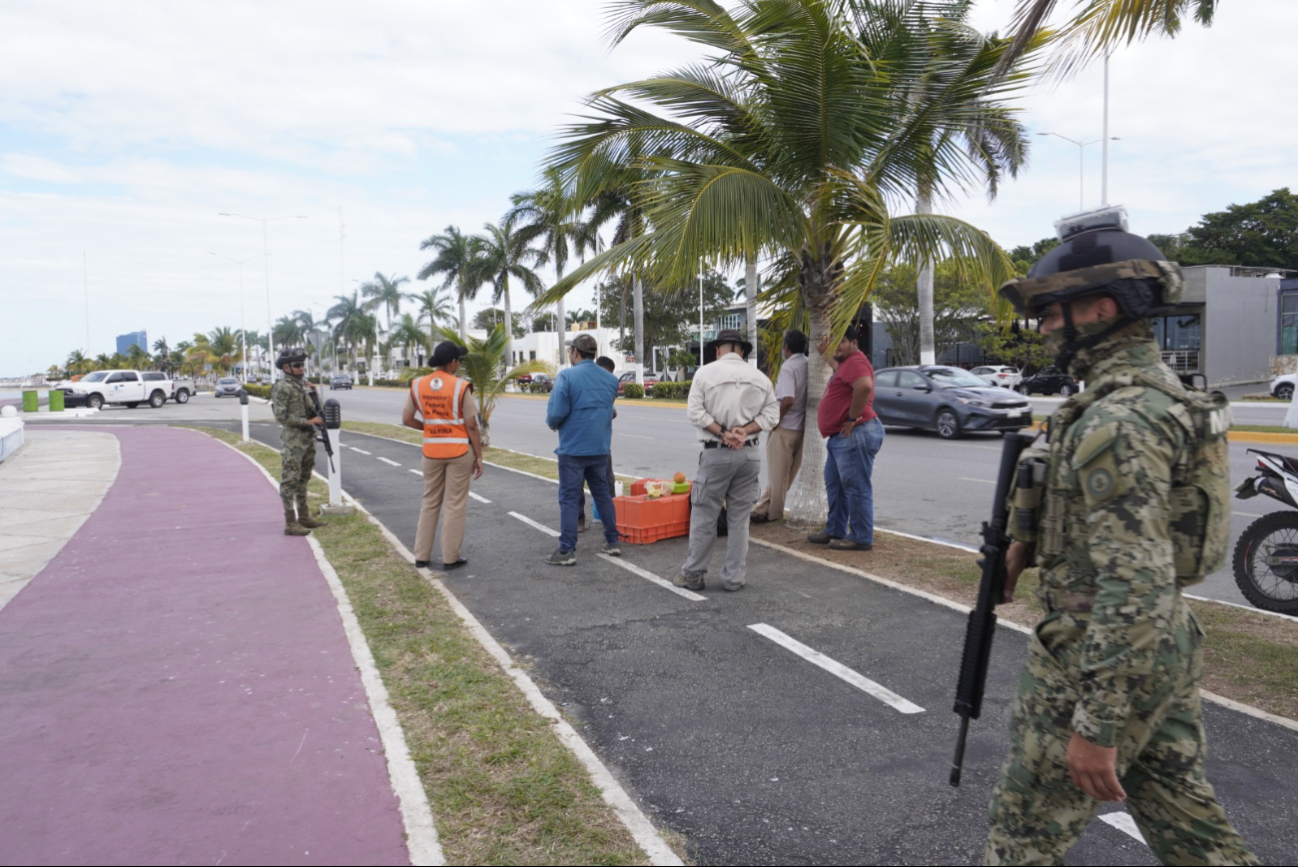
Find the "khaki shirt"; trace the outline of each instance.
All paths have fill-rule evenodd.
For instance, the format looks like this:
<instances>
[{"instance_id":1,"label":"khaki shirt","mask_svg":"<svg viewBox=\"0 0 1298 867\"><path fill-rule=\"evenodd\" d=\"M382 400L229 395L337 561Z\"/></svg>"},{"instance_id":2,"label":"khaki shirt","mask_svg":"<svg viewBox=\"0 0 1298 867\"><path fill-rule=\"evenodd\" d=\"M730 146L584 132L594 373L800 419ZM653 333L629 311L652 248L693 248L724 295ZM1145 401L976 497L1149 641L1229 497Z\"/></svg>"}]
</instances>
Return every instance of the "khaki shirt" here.
<instances>
[{"instance_id":1,"label":"khaki shirt","mask_svg":"<svg viewBox=\"0 0 1298 867\"><path fill-rule=\"evenodd\" d=\"M688 398L688 418L697 429L699 441L715 442L718 438L705 429L715 421L724 430L756 422L763 431L771 431L779 422L779 405L768 377L745 361L739 353L732 352L699 369L693 379Z\"/></svg>"}]
</instances>

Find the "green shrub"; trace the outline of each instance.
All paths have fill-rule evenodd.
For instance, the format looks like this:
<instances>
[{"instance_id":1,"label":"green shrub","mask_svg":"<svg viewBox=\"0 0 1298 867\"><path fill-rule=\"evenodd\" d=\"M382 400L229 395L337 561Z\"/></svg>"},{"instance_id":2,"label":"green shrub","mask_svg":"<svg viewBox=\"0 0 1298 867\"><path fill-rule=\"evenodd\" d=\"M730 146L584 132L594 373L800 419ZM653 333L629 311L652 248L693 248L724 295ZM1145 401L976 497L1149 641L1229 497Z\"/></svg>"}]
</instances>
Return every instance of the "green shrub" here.
<instances>
[{"instance_id":1,"label":"green shrub","mask_svg":"<svg viewBox=\"0 0 1298 867\"><path fill-rule=\"evenodd\" d=\"M272 386L257 385L250 383L244 386L249 395L268 400L270 399Z\"/></svg>"},{"instance_id":2,"label":"green shrub","mask_svg":"<svg viewBox=\"0 0 1298 867\"><path fill-rule=\"evenodd\" d=\"M645 389L640 384L632 382L625 385L623 392L623 397L630 399L642 399L645 395Z\"/></svg>"},{"instance_id":3,"label":"green shrub","mask_svg":"<svg viewBox=\"0 0 1298 867\"><path fill-rule=\"evenodd\" d=\"M688 380L681 382L660 381L651 388L651 395L654 399L687 400L692 381Z\"/></svg>"}]
</instances>

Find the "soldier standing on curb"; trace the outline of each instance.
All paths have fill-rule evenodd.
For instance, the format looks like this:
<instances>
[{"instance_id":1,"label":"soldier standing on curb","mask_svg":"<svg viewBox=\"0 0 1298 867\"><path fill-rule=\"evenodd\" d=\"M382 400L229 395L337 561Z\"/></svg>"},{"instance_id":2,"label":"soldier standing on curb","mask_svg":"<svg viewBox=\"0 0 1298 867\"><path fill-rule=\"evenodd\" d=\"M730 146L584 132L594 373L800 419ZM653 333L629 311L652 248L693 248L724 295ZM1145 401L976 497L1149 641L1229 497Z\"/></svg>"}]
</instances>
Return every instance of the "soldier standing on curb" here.
<instances>
[{"instance_id":1,"label":"soldier standing on curb","mask_svg":"<svg viewBox=\"0 0 1298 867\"><path fill-rule=\"evenodd\" d=\"M1001 296L1037 319L1058 367L1086 382L1086 391L1060 406L1048 423L1048 446L1025 451L1009 520L1013 541L1006 555L1008 599L1023 568L1033 561L1040 567L1040 597L1047 612L1029 640L1029 656L1014 707L1011 751L993 795L987 864L1063 864L1066 854L1104 802L1125 802L1150 848L1164 864L1257 864L1257 860L1230 824L1206 779L1204 737L1197 684L1202 674L1202 632L1181 591L1223 562L1229 531L1227 445L1229 411L1224 398L1188 391L1161 359L1148 318L1170 312L1183 294L1180 270L1147 241L1125 231L1125 213L1113 209L1074 216L1058 224L1062 243L1035 264L1028 277L1002 286Z\"/></svg>"},{"instance_id":2,"label":"soldier standing on curb","mask_svg":"<svg viewBox=\"0 0 1298 867\"><path fill-rule=\"evenodd\" d=\"M325 525L311 518L307 497L307 486L314 469L316 428L323 425L323 419L316 414L312 397L316 387L304 378L305 350L286 347L275 361L285 374L271 389L271 403L275 419L282 425L281 440L281 459L282 463L280 493L285 513L285 535L307 536L311 529Z\"/></svg>"}]
</instances>

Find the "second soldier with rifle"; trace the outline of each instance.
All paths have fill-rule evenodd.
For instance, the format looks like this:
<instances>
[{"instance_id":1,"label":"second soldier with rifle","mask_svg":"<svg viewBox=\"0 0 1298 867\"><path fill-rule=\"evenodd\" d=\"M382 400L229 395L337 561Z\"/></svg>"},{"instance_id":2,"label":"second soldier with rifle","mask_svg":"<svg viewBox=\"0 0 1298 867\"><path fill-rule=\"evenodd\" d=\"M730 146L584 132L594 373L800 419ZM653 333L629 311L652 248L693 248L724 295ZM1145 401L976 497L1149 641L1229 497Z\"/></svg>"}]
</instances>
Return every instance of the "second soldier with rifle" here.
<instances>
[{"instance_id":1,"label":"second soldier with rifle","mask_svg":"<svg viewBox=\"0 0 1298 867\"><path fill-rule=\"evenodd\" d=\"M276 365L285 374L271 389L271 404L275 419L281 426L281 472L280 495L284 506L286 535L303 536L324 523L311 517L307 496L307 487L315 465L317 433L325 423L319 412L315 386L305 378L305 350L286 347L276 359Z\"/></svg>"}]
</instances>

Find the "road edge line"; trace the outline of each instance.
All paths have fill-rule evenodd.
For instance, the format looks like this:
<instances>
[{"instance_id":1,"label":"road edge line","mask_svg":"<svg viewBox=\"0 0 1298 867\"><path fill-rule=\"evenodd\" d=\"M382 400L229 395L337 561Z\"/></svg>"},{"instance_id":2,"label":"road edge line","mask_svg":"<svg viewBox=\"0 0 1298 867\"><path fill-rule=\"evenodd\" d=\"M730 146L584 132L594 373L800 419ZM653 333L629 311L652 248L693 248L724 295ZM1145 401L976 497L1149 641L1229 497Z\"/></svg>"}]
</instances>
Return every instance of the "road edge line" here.
<instances>
[{"instance_id":1,"label":"road edge line","mask_svg":"<svg viewBox=\"0 0 1298 867\"><path fill-rule=\"evenodd\" d=\"M396 796L406 835L405 843L412 865L438 867L446 864L429 801L411 754L398 717L389 700L389 695L345 588L317 539L308 535L306 539L334 597L351 653L360 675L370 709L383 746L391 786ZM250 455L221 440L209 437L249 461L277 489L278 481Z\"/></svg>"},{"instance_id":2,"label":"road edge line","mask_svg":"<svg viewBox=\"0 0 1298 867\"><path fill-rule=\"evenodd\" d=\"M511 679L538 714L552 721L558 738L574 755L585 768L607 804L612 808L652 864L667 867L683 867L683 862L663 839L657 830L591 748L562 716L526 672L516 666L508 653L440 579L430 574L424 578L440 592L471 633ZM356 509L374 524L399 554L413 565L415 556L394 534L364 507L349 497Z\"/></svg>"}]
</instances>

